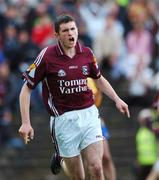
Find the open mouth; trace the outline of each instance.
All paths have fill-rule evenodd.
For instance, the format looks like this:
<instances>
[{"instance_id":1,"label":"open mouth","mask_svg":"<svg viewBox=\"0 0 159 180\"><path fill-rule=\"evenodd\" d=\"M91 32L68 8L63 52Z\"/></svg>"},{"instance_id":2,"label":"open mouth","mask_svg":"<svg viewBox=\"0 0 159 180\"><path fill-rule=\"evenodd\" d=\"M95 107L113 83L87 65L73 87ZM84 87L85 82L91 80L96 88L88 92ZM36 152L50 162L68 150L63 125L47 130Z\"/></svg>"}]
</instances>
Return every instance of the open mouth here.
<instances>
[{"instance_id":1,"label":"open mouth","mask_svg":"<svg viewBox=\"0 0 159 180\"><path fill-rule=\"evenodd\" d=\"M75 41L74 37L73 37L69 38L70 43L71 42L74 42Z\"/></svg>"}]
</instances>

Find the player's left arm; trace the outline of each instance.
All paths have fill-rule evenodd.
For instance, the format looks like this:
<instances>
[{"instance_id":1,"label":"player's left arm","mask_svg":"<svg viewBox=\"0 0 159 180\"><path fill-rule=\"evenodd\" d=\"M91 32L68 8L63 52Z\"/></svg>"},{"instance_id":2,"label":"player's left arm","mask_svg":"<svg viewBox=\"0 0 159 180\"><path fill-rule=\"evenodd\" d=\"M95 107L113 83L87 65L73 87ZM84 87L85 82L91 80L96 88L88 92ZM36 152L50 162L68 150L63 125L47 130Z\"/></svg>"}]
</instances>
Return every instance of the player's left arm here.
<instances>
[{"instance_id":1,"label":"player's left arm","mask_svg":"<svg viewBox=\"0 0 159 180\"><path fill-rule=\"evenodd\" d=\"M107 80L101 75L100 78L96 79L95 80L96 83L98 88L100 89L100 91L107 95L107 96L115 102L117 108L121 113L125 114L129 117L130 117L130 113L128 107L128 106L117 94L113 88Z\"/></svg>"}]
</instances>

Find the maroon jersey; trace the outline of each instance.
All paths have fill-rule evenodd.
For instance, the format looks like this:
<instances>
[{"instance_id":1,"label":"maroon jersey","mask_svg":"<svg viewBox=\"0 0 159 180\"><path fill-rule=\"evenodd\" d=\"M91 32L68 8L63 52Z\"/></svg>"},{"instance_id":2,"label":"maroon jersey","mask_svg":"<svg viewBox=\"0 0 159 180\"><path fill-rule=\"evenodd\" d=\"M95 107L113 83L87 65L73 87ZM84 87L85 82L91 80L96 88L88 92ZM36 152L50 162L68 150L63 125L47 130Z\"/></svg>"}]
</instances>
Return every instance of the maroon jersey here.
<instances>
[{"instance_id":1,"label":"maroon jersey","mask_svg":"<svg viewBox=\"0 0 159 180\"><path fill-rule=\"evenodd\" d=\"M36 87L36 85L42 80L42 92L44 103L47 109L52 116L57 116L62 114L68 111L77 110L89 107L94 104L93 96L92 91L88 88L87 83L87 77L91 77L95 79L99 78L101 75L99 70L94 56L92 52L89 48L85 47L78 43L77 42L76 49L76 55L72 58L68 57L64 52L62 48L59 43L54 46L50 46L42 50L38 56L35 61L23 75L27 82L28 87L32 89Z\"/></svg>"}]
</instances>

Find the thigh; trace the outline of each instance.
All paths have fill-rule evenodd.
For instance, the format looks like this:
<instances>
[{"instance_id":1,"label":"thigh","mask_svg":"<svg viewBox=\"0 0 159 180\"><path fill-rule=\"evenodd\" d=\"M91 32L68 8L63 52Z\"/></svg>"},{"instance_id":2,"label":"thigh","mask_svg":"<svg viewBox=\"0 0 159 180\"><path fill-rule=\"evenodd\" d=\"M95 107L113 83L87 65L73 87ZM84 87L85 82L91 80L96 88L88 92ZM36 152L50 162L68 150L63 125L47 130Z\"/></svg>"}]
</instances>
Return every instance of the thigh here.
<instances>
[{"instance_id":1,"label":"thigh","mask_svg":"<svg viewBox=\"0 0 159 180\"><path fill-rule=\"evenodd\" d=\"M67 169L69 173L68 173L71 178L82 179L86 178L85 177L83 163L80 155L78 156L77 156L69 158L64 158L64 161L66 165Z\"/></svg>"},{"instance_id":2,"label":"thigh","mask_svg":"<svg viewBox=\"0 0 159 180\"><path fill-rule=\"evenodd\" d=\"M84 160L86 164L86 165L90 166L88 165L96 163L102 164L103 152L103 140L96 142L92 144L91 144L84 149L83 149L81 153Z\"/></svg>"}]
</instances>

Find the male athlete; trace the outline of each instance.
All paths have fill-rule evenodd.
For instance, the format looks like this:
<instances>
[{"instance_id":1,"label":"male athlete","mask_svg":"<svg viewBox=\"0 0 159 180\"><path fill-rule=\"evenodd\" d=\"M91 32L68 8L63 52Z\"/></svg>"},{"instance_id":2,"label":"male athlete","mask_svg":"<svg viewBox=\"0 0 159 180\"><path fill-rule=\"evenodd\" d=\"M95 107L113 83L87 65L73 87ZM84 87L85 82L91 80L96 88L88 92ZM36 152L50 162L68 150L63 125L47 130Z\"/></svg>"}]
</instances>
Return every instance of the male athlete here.
<instances>
[{"instance_id":1,"label":"male athlete","mask_svg":"<svg viewBox=\"0 0 159 180\"><path fill-rule=\"evenodd\" d=\"M94 78L99 89L115 102L117 109L122 113L130 117L128 106L125 102L121 100L109 83L101 74L96 62L94 55L90 49L81 45L77 40L78 38L78 30L74 20L70 15L63 15L59 16L55 22L55 28L56 36L58 41L56 45L47 47L42 50L34 62L23 75L25 81L20 94L20 107L22 122L19 132L26 143L34 137L34 131L31 124L29 113L31 90L35 88L39 82L42 82L42 94L45 105L50 115L52 134L56 150L59 154L63 158L70 173L70 179L75 180L85 180L85 173L83 163L83 158L86 163L90 179L100 180L104 180L102 164L103 150L103 139L98 111L94 103L92 91L87 87L87 77Z\"/></svg>"}]
</instances>

